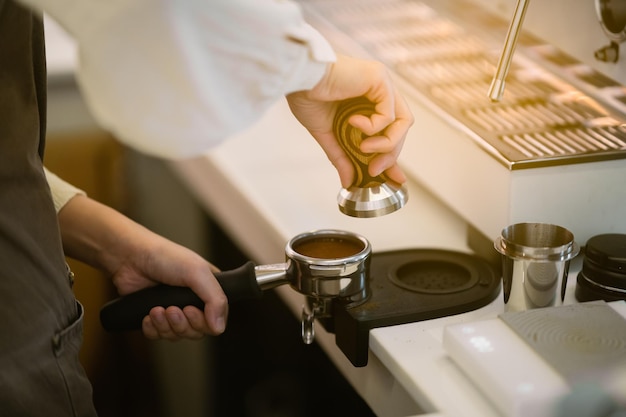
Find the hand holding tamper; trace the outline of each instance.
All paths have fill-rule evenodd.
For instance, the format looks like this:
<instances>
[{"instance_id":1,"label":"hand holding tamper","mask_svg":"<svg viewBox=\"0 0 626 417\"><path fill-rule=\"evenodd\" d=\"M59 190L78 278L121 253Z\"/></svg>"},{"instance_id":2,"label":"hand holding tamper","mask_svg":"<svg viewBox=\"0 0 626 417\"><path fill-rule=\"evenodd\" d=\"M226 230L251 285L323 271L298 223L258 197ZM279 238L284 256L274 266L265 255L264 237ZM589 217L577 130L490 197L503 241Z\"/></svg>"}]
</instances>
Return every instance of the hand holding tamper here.
<instances>
[{"instance_id":1,"label":"hand holding tamper","mask_svg":"<svg viewBox=\"0 0 626 417\"><path fill-rule=\"evenodd\" d=\"M387 178L384 173L374 177L370 176L368 172L369 163L377 155L363 153L360 149L361 142L367 137L362 131L347 122L352 115L358 114L369 116L375 113L374 104L363 97L359 97L341 102L336 114L333 125L335 135L339 143L350 159L355 169L355 181L348 189L342 188L339 193L337 199L340 211L349 216L363 218L377 217L394 212L405 205L408 199L408 192L406 187Z\"/></svg>"}]
</instances>

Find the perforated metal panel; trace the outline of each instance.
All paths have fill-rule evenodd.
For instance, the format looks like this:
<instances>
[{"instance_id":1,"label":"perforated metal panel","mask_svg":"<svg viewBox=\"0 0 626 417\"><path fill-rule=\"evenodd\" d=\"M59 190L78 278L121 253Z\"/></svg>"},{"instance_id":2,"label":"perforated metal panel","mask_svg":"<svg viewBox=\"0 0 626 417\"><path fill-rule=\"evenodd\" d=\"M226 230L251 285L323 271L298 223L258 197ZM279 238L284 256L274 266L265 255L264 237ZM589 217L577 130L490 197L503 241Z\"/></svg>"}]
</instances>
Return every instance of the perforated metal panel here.
<instances>
[{"instance_id":1,"label":"perforated metal panel","mask_svg":"<svg viewBox=\"0 0 626 417\"><path fill-rule=\"evenodd\" d=\"M421 99L442 110L475 133L474 138L484 149L510 169L516 169L602 160L626 158L626 117L623 113L601 103L580 89L550 73L538 63L517 56L509 74L504 101L492 104L486 96L494 71L499 50L484 42L484 37L467 30L471 26L502 34L507 22L458 4L455 8L457 21L435 10L423 2L407 0L304 0L305 4L374 57L384 62L419 91ZM581 83L590 82L594 88L613 88L621 91L616 100L626 103L626 88L588 68L581 77ZM570 57L556 52L544 58L566 65L579 65ZM520 42L527 45L541 45L540 41L525 34Z\"/></svg>"}]
</instances>

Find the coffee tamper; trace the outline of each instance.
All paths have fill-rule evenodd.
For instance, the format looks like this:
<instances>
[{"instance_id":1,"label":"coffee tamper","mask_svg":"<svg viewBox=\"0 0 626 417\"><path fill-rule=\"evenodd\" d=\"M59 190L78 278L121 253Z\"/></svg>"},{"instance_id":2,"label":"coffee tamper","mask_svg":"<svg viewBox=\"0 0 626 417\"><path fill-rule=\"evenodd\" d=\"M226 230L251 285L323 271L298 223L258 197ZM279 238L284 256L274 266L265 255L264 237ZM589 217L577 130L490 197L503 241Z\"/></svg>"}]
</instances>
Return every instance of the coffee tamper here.
<instances>
[{"instance_id":1,"label":"coffee tamper","mask_svg":"<svg viewBox=\"0 0 626 417\"><path fill-rule=\"evenodd\" d=\"M345 100L339 106L334 121L334 132L338 141L354 165L355 171L355 181L348 189L342 188L339 193L337 199L340 211L349 216L361 218L367 218L380 216L394 212L404 206L408 199L408 191L405 187L387 178L384 173L375 177L368 175L368 164L376 154L365 154L360 149L360 144L367 136L359 129L354 127L347 122L352 115L358 114L369 116L375 113L374 104L363 97Z\"/></svg>"}]
</instances>

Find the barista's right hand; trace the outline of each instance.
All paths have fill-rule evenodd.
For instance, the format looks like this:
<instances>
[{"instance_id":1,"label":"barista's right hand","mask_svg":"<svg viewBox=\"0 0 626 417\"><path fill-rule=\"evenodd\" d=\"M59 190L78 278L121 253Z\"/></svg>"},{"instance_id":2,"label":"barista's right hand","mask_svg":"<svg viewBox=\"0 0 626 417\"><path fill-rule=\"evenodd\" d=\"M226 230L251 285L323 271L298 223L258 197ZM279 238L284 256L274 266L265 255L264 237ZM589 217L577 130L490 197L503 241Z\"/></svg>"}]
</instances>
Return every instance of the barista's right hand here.
<instances>
[{"instance_id":1,"label":"barista's right hand","mask_svg":"<svg viewBox=\"0 0 626 417\"><path fill-rule=\"evenodd\" d=\"M203 311L191 305L181 309L177 307L154 307L143 321L143 331L145 336L151 339L197 339L206 335L219 335L225 330L228 313L228 300L214 274L218 269L189 249L156 234L116 211L86 196L78 195L73 198L59 211L58 215L64 249L67 255L102 270L110 276L120 295L126 295L159 284L188 287L205 303Z\"/></svg>"},{"instance_id":2,"label":"barista's right hand","mask_svg":"<svg viewBox=\"0 0 626 417\"><path fill-rule=\"evenodd\" d=\"M368 117L361 115L352 116L349 122L370 137L362 142L361 152L378 154L370 161L369 174L373 177L385 172L388 177L398 183L406 182L406 177L397 164L397 160L408 130L415 120L407 104L397 91L385 66L379 62L348 57L339 55L335 63L330 64L325 75L313 89L289 94L287 99L294 115L319 143L338 172L343 186L347 188L353 183L355 173L352 164L335 137L333 131L333 122L336 111L340 102L350 98L364 96L375 104L375 113Z\"/></svg>"}]
</instances>

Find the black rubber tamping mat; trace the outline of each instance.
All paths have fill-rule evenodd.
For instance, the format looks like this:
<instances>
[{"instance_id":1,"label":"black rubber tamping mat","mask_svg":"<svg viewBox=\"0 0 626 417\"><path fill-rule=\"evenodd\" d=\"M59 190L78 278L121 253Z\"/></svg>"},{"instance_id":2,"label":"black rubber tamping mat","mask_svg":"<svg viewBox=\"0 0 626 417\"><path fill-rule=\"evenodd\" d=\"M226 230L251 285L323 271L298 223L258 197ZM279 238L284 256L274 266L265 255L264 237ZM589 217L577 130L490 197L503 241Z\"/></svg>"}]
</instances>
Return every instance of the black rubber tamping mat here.
<instances>
[{"instance_id":1,"label":"black rubber tamping mat","mask_svg":"<svg viewBox=\"0 0 626 417\"><path fill-rule=\"evenodd\" d=\"M499 317L513 330L540 356L571 384L596 377L604 372L626 364L626 319L605 303L601 301L529 310L521 312L502 313Z\"/></svg>"},{"instance_id":2,"label":"black rubber tamping mat","mask_svg":"<svg viewBox=\"0 0 626 417\"><path fill-rule=\"evenodd\" d=\"M336 343L354 366L365 366L368 360L369 330L374 328L408 323L463 313L482 307L494 300L500 293L500 276L486 260L472 254L453 251L433 249L411 249L405 250L374 253L371 258L368 283L370 296L366 302L353 306L334 305L332 330L336 335Z\"/></svg>"}]
</instances>

